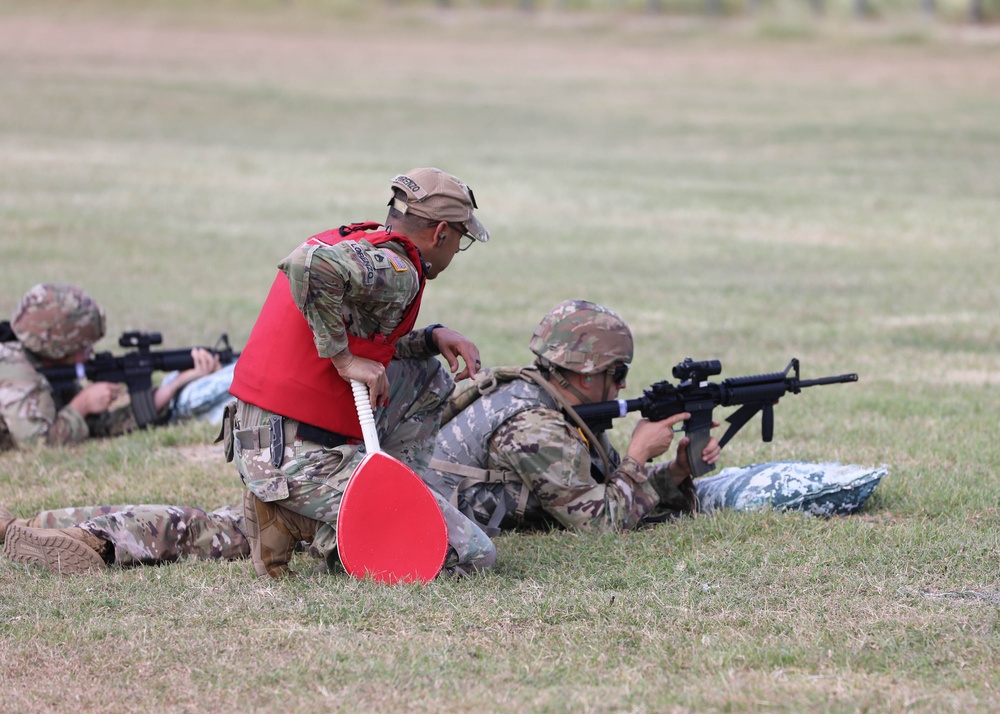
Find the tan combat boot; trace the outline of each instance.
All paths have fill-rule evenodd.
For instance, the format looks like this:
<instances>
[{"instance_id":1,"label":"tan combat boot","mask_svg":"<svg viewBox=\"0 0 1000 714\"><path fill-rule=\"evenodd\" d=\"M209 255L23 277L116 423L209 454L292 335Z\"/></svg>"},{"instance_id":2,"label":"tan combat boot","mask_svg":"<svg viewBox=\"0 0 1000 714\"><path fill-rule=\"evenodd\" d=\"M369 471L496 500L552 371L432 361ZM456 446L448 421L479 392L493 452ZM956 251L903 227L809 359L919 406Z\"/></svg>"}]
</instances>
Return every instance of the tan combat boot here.
<instances>
[{"instance_id":1,"label":"tan combat boot","mask_svg":"<svg viewBox=\"0 0 1000 714\"><path fill-rule=\"evenodd\" d=\"M256 573L262 576L267 575L278 580L293 574L288 564L295 550L297 544L301 541L311 541L315 534L318 522L295 513L274 503L262 501L249 491L244 493L244 521L247 539L251 547L251 557Z\"/></svg>"},{"instance_id":2,"label":"tan combat boot","mask_svg":"<svg viewBox=\"0 0 1000 714\"><path fill-rule=\"evenodd\" d=\"M13 513L2 507L0 507L0 544L4 543L8 527L14 524L24 526L29 526L30 522L29 519L19 519L15 517Z\"/></svg>"},{"instance_id":3,"label":"tan combat boot","mask_svg":"<svg viewBox=\"0 0 1000 714\"><path fill-rule=\"evenodd\" d=\"M80 574L107 568L103 555L108 549L109 543L78 527L72 527L64 529L39 529L13 524L7 530L4 551L10 559L16 562L39 565L55 573L65 575Z\"/></svg>"}]
</instances>

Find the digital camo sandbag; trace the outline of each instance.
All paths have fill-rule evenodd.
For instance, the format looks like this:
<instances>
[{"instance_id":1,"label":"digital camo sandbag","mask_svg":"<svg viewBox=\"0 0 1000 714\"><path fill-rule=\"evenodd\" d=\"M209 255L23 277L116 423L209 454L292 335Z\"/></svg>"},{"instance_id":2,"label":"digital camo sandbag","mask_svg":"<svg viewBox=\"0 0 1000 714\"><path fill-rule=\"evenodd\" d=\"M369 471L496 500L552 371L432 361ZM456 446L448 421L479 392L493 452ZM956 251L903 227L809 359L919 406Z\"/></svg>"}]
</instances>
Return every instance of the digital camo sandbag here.
<instances>
[{"instance_id":1,"label":"digital camo sandbag","mask_svg":"<svg viewBox=\"0 0 1000 714\"><path fill-rule=\"evenodd\" d=\"M769 507L778 510L797 510L820 516L847 515L858 511L887 473L887 466L871 467L850 464L785 461L726 468L718 474L696 480L695 486L702 512L709 513L717 509L755 510Z\"/></svg>"}]
</instances>

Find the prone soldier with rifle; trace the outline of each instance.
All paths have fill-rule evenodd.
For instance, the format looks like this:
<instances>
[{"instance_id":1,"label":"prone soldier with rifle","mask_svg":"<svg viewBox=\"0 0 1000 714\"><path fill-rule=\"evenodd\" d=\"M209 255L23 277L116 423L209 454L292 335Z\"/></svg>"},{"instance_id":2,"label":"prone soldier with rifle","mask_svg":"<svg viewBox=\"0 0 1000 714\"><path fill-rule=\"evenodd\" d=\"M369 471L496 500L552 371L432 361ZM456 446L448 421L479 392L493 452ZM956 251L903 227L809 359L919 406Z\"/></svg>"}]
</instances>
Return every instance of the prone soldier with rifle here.
<instances>
[{"instance_id":1,"label":"prone soldier with rifle","mask_svg":"<svg viewBox=\"0 0 1000 714\"><path fill-rule=\"evenodd\" d=\"M228 335L223 333L214 347L151 351L149 346L162 344L162 336L159 332L125 331L119 339L119 346L135 348L136 351L115 357L111 352L99 352L84 362L60 366L44 367L39 370L57 394L76 388L81 378L93 382L124 383L130 396L131 407L138 427L143 428L165 422L167 417L163 409L182 387L201 376L217 371L221 366L234 362L238 355L229 344ZM175 380L153 391L152 376L154 372L191 371L177 385Z\"/></svg>"},{"instance_id":2,"label":"prone soldier with rifle","mask_svg":"<svg viewBox=\"0 0 1000 714\"><path fill-rule=\"evenodd\" d=\"M490 369L456 391L444 416L426 481L493 536L505 530L558 527L582 531L620 531L634 528L654 516L695 511L698 503L693 478L714 469L724 443L759 410L765 414L764 438L769 439L773 403L782 395L810 386L857 379L855 374L806 382L799 379L797 360L783 373L725 380L722 384L710 384L706 378L722 370L718 362L698 363L688 360L674 369L680 384L658 383L637 400L618 400L633 354L633 339L627 323L610 309L585 300L569 300L556 305L535 329L528 347L537 357L532 367ZM643 416L636 425L623 458L611 444L607 434L615 419L637 409ZM732 426L721 442L710 434L714 407L743 405L730 419ZM672 461L651 461L671 449L675 427L683 423L688 434L681 438Z\"/></svg>"},{"instance_id":3,"label":"prone soldier with rifle","mask_svg":"<svg viewBox=\"0 0 1000 714\"><path fill-rule=\"evenodd\" d=\"M82 288L58 283L42 283L28 290L20 300L9 323L0 323L0 451L40 442L52 445L68 445L93 437L114 435L166 421L171 400L188 384L221 368L222 363L236 358L225 339L219 349L194 348L155 352L148 348L162 340L157 333L128 332L123 335L119 343L137 351L118 357L103 352L91 358L92 346L106 333L105 311ZM153 371L180 371L173 380L153 389ZM120 403L124 394L123 385L127 388L130 403ZM89 383L82 387L80 380L85 378Z\"/></svg>"}]
</instances>

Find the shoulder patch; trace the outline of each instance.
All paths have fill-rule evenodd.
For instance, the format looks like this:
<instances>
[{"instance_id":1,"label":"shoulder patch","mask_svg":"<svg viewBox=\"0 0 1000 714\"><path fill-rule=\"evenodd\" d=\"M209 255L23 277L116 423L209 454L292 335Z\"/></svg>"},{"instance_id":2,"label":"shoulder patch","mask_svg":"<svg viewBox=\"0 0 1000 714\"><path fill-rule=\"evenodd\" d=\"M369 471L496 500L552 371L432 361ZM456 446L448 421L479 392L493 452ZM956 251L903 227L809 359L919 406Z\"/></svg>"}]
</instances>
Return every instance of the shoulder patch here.
<instances>
[{"instance_id":1,"label":"shoulder patch","mask_svg":"<svg viewBox=\"0 0 1000 714\"><path fill-rule=\"evenodd\" d=\"M383 251L376 248L366 249L375 269L384 269L388 267L389 263Z\"/></svg>"},{"instance_id":2,"label":"shoulder patch","mask_svg":"<svg viewBox=\"0 0 1000 714\"><path fill-rule=\"evenodd\" d=\"M390 250L384 249L380 251L396 271L397 272L406 272L409 268L408 263L399 256Z\"/></svg>"}]
</instances>

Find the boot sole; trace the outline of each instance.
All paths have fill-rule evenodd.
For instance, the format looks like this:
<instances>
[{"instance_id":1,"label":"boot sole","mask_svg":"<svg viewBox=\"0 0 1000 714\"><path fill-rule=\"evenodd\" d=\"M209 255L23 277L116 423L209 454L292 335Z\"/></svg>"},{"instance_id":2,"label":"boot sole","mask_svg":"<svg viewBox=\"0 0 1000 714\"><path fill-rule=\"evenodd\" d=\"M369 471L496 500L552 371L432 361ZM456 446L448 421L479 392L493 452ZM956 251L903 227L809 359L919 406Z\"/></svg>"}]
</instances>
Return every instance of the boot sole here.
<instances>
[{"instance_id":1,"label":"boot sole","mask_svg":"<svg viewBox=\"0 0 1000 714\"><path fill-rule=\"evenodd\" d=\"M71 537L60 534L40 533L38 530L12 524L7 532L3 550L12 561L34 565L39 565L53 572L63 575L80 574L107 569L105 562L98 553L81 542Z\"/></svg>"}]
</instances>

